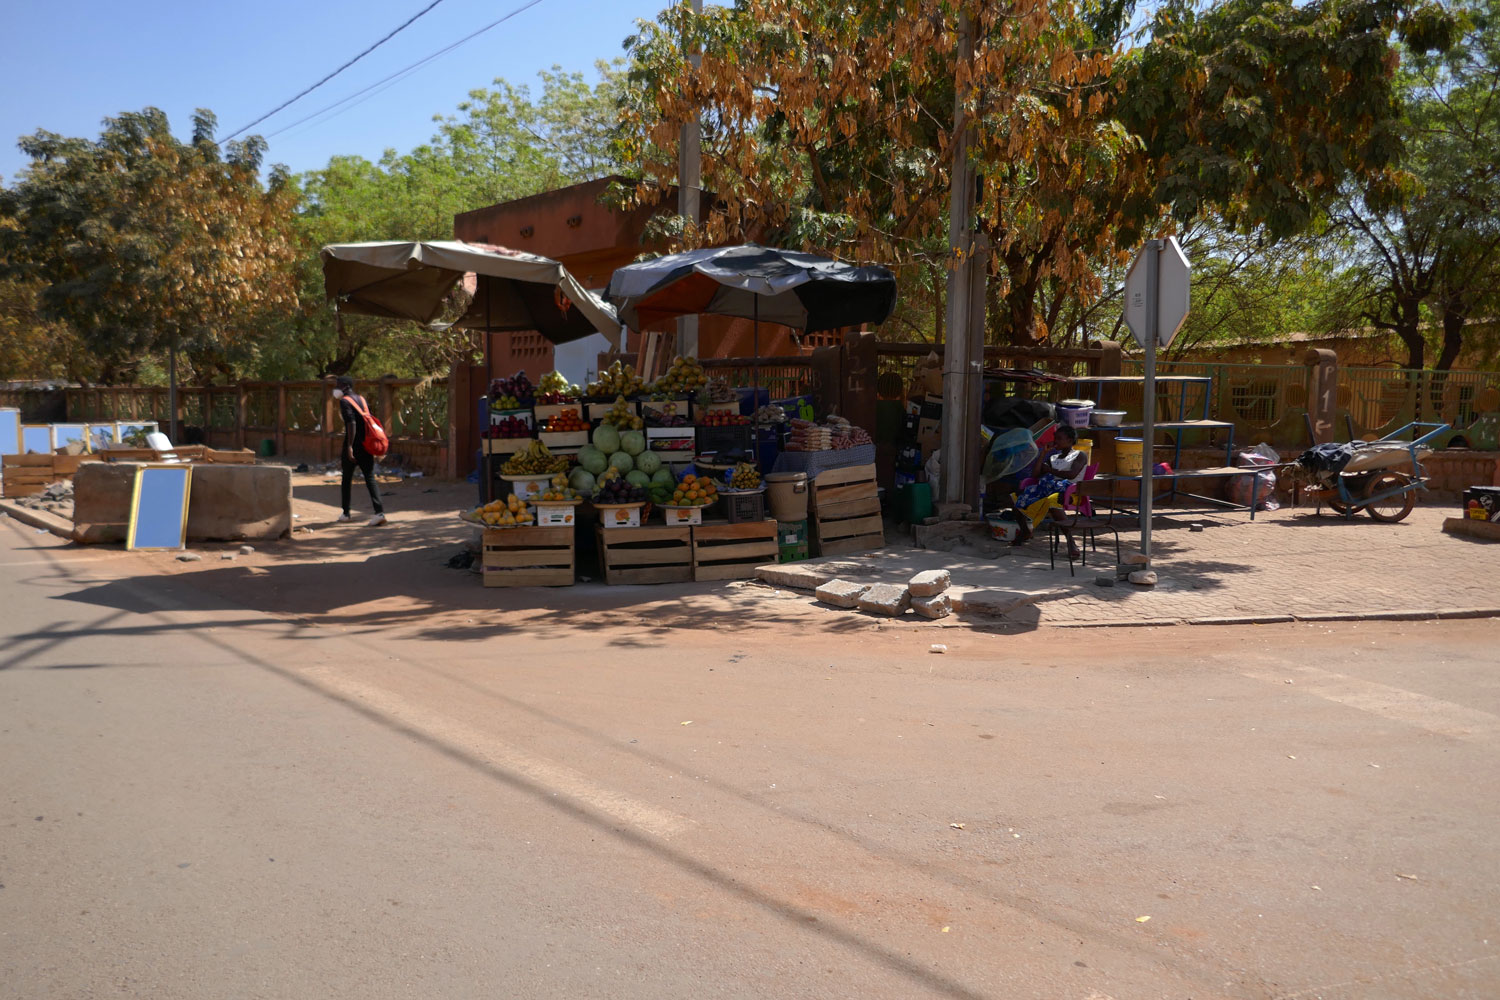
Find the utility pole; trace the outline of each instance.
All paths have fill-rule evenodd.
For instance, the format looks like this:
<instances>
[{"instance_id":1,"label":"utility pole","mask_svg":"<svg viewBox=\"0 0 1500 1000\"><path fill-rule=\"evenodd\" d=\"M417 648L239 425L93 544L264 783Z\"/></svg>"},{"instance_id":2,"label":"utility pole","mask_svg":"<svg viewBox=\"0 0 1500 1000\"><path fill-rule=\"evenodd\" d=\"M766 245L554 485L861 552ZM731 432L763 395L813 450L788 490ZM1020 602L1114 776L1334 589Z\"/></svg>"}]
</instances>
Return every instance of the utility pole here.
<instances>
[{"instance_id":1,"label":"utility pole","mask_svg":"<svg viewBox=\"0 0 1500 1000\"><path fill-rule=\"evenodd\" d=\"M695 112L690 122L683 125L680 135L679 150L678 213L696 227L700 218L701 163L701 112ZM698 330L698 316L680 316L677 321L677 353L687 357L699 357ZM695 47L688 57L690 64L696 69L701 68L702 57ZM702 0L690 0L694 15L702 14ZM684 33L683 44L687 47L687 37Z\"/></svg>"},{"instance_id":2,"label":"utility pole","mask_svg":"<svg viewBox=\"0 0 1500 1000\"><path fill-rule=\"evenodd\" d=\"M949 245L954 258L948 274L943 377L943 407L941 425L941 478L939 495L942 502L978 505L978 461L977 446L984 326L984 277L981 250L973 230L976 177L969 156L973 132L967 120L966 93L960 89L955 95L955 134L951 172ZM958 27L957 56L960 66L973 61L972 23L968 14L962 14Z\"/></svg>"}]
</instances>

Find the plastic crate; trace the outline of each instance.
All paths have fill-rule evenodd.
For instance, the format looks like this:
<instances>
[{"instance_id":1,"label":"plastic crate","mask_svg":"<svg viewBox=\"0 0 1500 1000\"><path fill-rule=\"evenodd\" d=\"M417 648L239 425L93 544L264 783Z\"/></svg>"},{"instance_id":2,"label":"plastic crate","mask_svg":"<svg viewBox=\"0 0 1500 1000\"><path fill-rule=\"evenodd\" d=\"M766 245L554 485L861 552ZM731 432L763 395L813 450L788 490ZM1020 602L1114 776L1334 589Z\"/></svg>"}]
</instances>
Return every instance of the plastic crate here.
<instances>
[{"instance_id":1,"label":"plastic crate","mask_svg":"<svg viewBox=\"0 0 1500 1000\"><path fill-rule=\"evenodd\" d=\"M721 492L720 496L725 505L724 509L727 521L732 524L765 520L764 492L738 494Z\"/></svg>"}]
</instances>

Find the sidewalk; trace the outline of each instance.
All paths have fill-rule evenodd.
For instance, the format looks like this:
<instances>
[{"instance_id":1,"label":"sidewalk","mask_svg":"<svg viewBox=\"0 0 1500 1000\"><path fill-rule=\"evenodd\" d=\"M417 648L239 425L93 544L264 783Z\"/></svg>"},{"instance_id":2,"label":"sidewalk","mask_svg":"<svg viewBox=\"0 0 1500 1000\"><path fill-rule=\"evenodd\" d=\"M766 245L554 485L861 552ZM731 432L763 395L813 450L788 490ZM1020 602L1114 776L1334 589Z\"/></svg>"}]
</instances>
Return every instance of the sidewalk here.
<instances>
[{"instance_id":1,"label":"sidewalk","mask_svg":"<svg viewBox=\"0 0 1500 1000\"><path fill-rule=\"evenodd\" d=\"M1152 559L1160 581L1148 589L1120 581L1106 588L1095 581L1114 576L1114 546L1105 536L1072 578L1060 551L1056 570L1049 568L1046 541L1041 538L994 556L928 551L895 542L879 552L790 564L762 577L782 586L804 586L818 577L901 584L922 569L949 569L953 578L952 595L964 614L991 614L1017 624L1059 626L1253 622L1406 616L1500 615L1500 546L1458 538L1441 532L1442 520L1457 513L1447 506L1419 507L1401 524L1381 524L1362 515L1351 521L1314 515L1312 507L1261 513L1252 522L1244 514L1167 514L1154 520ZM1119 517L1122 553L1138 552L1135 524Z\"/></svg>"},{"instance_id":2,"label":"sidewalk","mask_svg":"<svg viewBox=\"0 0 1500 1000\"><path fill-rule=\"evenodd\" d=\"M1252 522L1244 514L1159 515L1153 535L1158 586L1144 589L1121 581L1106 589L1095 581L1114 577L1113 546L1106 538L1071 578L1064 558L1050 570L1044 539L1019 547L995 546L995 555L915 549L888 529L889 545L879 552L767 567L759 581L608 588L596 579L567 588L484 589L475 573L445 566L475 533L454 515L473 503L473 486L419 479L383 485L391 518L388 526L337 525L338 482L316 474L294 475L296 530L290 539L254 545L254 553L240 556L238 544L193 546L200 560L180 563L172 552L127 553L117 546L93 547L118 572L178 575L234 604L322 619L351 627L406 625L435 635L491 632L495 626L532 631L575 628L586 619L649 622L654 626L713 627L732 620L740 627L806 627L841 630L894 625L894 621L827 607L814 599L812 587L833 577L903 584L920 569L949 569L959 614L945 623L1014 628L1286 621L1377 617L1500 616L1500 546L1449 536L1439 529L1451 506L1419 507L1400 525L1379 524L1362 515L1349 523L1302 508L1261 514ZM1122 551L1135 552L1133 525L1121 517ZM932 627L908 614L902 626Z\"/></svg>"}]
</instances>

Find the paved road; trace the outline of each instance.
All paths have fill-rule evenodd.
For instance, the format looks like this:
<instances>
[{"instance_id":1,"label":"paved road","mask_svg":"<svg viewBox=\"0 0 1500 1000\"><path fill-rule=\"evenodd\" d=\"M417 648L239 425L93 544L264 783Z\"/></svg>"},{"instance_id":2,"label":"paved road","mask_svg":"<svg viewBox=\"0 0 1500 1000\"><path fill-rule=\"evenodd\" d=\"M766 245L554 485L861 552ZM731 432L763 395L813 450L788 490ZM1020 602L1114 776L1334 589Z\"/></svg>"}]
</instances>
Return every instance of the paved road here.
<instances>
[{"instance_id":1,"label":"paved road","mask_svg":"<svg viewBox=\"0 0 1500 1000\"><path fill-rule=\"evenodd\" d=\"M1499 625L1491 621L995 633L861 625L817 612L739 629L731 618L636 617L632 607L524 619L517 613L443 620L246 607L229 587L166 574L150 556L75 549L0 519L0 760L0 997L748 997L1345 998L1492 997L1500 993L1500 793ZM331 567L329 588L359 564Z\"/></svg>"}]
</instances>

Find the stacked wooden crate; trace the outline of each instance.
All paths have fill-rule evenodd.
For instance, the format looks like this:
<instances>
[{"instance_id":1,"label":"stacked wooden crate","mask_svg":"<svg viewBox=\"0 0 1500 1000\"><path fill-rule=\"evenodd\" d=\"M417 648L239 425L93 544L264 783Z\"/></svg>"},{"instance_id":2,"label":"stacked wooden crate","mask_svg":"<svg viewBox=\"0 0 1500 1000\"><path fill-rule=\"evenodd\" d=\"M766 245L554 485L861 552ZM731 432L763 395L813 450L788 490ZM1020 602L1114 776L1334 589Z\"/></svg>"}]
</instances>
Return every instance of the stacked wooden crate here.
<instances>
[{"instance_id":1,"label":"stacked wooden crate","mask_svg":"<svg viewBox=\"0 0 1500 1000\"><path fill-rule=\"evenodd\" d=\"M16 498L40 494L51 483L70 480L82 462L96 460L99 456L91 455L20 454L3 456L0 460L0 490L6 498Z\"/></svg>"},{"instance_id":2,"label":"stacked wooden crate","mask_svg":"<svg viewBox=\"0 0 1500 1000\"><path fill-rule=\"evenodd\" d=\"M695 526L692 530L693 564L693 579L698 582L754 578L757 567L777 562L776 521L764 520L753 522L706 524Z\"/></svg>"},{"instance_id":3,"label":"stacked wooden crate","mask_svg":"<svg viewBox=\"0 0 1500 1000\"><path fill-rule=\"evenodd\" d=\"M483 531L482 558L483 583L487 587L572 586L575 578L575 558L574 527L528 527L508 529L487 529Z\"/></svg>"},{"instance_id":4,"label":"stacked wooden crate","mask_svg":"<svg viewBox=\"0 0 1500 1000\"><path fill-rule=\"evenodd\" d=\"M693 578L693 564L692 527L641 526L622 528L596 528L599 559L607 585L690 582Z\"/></svg>"},{"instance_id":5,"label":"stacked wooden crate","mask_svg":"<svg viewBox=\"0 0 1500 1000\"><path fill-rule=\"evenodd\" d=\"M876 467L872 464L828 470L812 479L809 495L809 515L813 544L818 555L833 555L878 549L884 546L883 523L876 480Z\"/></svg>"}]
</instances>

